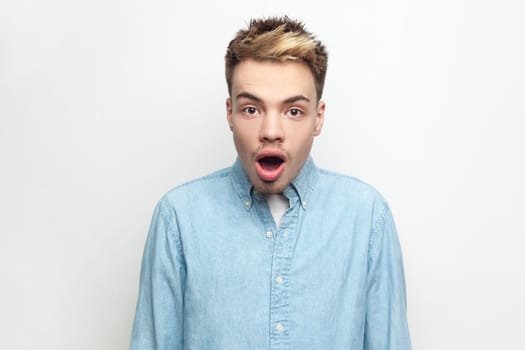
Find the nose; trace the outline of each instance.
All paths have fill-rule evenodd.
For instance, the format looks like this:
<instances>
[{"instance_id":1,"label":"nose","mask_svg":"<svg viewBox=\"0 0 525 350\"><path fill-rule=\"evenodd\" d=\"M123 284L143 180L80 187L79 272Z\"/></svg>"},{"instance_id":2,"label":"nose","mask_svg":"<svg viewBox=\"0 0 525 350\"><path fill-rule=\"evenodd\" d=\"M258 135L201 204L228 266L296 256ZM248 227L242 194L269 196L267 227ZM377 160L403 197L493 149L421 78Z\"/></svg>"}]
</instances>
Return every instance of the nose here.
<instances>
[{"instance_id":1,"label":"nose","mask_svg":"<svg viewBox=\"0 0 525 350\"><path fill-rule=\"evenodd\" d=\"M268 113L263 116L261 125L260 129L259 138L262 143L283 142L285 134L283 127L283 118L277 113Z\"/></svg>"}]
</instances>

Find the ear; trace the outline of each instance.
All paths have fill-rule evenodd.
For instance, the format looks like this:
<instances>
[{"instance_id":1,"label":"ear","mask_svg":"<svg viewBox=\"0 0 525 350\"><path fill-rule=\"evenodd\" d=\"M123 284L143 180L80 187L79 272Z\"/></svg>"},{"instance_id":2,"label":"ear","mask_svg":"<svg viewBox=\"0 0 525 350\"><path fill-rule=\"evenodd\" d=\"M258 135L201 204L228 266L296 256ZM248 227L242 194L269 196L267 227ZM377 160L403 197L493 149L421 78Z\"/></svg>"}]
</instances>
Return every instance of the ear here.
<instances>
[{"instance_id":1,"label":"ear","mask_svg":"<svg viewBox=\"0 0 525 350\"><path fill-rule=\"evenodd\" d=\"M231 97L228 97L226 100L226 111L227 119L229 126L230 130L233 131L232 111L233 106L232 105Z\"/></svg>"},{"instance_id":2,"label":"ear","mask_svg":"<svg viewBox=\"0 0 525 350\"><path fill-rule=\"evenodd\" d=\"M325 108L326 106L324 101L319 101L317 107L315 125L314 132L314 136L316 136L320 135L324 122Z\"/></svg>"}]
</instances>

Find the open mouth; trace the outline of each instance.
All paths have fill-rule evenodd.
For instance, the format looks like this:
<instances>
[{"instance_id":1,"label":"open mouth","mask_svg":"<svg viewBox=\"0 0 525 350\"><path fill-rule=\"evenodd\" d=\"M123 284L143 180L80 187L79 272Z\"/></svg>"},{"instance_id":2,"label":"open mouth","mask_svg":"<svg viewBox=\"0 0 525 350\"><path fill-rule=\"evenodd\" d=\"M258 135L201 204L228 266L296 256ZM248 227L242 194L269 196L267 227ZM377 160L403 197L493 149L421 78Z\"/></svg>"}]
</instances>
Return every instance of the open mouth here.
<instances>
[{"instance_id":1,"label":"open mouth","mask_svg":"<svg viewBox=\"0 0 525 350\"><path fill-rule=\"evenodd\" d=\"M263 169L270 171L272 171L278 168L283 162L284 161L280 158L275 156L271 156L267 157L264 157L258 160L259 163Z\"/></svg>"},{"instance_id":2,"label":"open mouth","mask_svg":"<svg viewBox=\"0 0 525 350\"><path fill-rule=\"evenodd\" d=\"M257 173L262 180L267 181L275 181L281 175L284 170L285 162L284 156L277 154L260 154L256 160L256 169Z\"/></svg>"}]
</instances>

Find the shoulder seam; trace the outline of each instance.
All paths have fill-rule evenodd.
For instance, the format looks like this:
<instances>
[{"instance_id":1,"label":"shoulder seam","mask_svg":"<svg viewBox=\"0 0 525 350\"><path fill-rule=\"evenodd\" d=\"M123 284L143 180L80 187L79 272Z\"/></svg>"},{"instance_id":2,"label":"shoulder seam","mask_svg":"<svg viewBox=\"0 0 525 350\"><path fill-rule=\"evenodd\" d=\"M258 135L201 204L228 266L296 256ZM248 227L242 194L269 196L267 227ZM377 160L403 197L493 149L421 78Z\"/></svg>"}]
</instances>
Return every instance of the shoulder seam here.
<instances>
[{"instance_id":1,"label":"shoulder seam","mask_svg":"<svg viewBox=\"0 0 525 350\"><path fill-rule=\"evenodd\" d=\"M385 221L386 216L390 210L387 203L383 201L382 203L383 207L383 209L381 213L373 225L370 235L369 242L369 251L372 251L378 239L379 233L382 229L384 227Z\"/></svg>"},{"instance_id":2,"label":"shoulder seam","mask_svg":"<svg viewBox=\"0 0 525 350\"><path fill-rule=\"evenodd\" d=\"M178 253L181 257L185 261L183 252L182 241L180 233L180 228L178 227L178 221L176 217L168 211L166 207L171 207L175 212L175 208L169 205L169 203L166 198L166 196L163 196L160 201L161 206L159 214L162 220L167 227L173 229L169 231L176 232L176 237L174 237ZM174 222L177 222L176 226Z\"/></svg>"}]
</instances>

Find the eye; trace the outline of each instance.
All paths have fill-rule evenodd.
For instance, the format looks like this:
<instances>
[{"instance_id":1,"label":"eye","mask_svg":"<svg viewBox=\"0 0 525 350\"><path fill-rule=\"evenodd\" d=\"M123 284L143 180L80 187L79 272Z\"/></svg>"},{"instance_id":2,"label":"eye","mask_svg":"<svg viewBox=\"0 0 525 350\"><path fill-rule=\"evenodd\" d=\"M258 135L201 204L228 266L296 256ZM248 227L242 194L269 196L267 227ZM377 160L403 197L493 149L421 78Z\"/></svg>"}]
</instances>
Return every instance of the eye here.
<instances>
[{"instance_id":1,"label":"eye","mask_svg":"<svg viewBox=\"0 0 525 350\"><path fill-rule=\"evenodd\" d=\"M252 106L247 106L242 109L243 112L249 115L253 115L257 114L257 108Z\"/></svg>"},{"instance_id":2,"label":"eye","mask_svg":"<svg viewBox=\"0 0 525 350\"><path fill-rule=\"evenodd\" d=\"M297 108L292 108L288 110L287 115L291 116L292 117L299 117L303 115L304 114L302 110Z\"/></svg>"}]
</instances>

